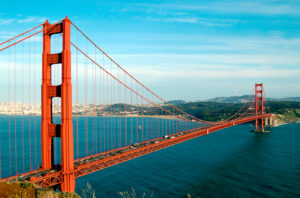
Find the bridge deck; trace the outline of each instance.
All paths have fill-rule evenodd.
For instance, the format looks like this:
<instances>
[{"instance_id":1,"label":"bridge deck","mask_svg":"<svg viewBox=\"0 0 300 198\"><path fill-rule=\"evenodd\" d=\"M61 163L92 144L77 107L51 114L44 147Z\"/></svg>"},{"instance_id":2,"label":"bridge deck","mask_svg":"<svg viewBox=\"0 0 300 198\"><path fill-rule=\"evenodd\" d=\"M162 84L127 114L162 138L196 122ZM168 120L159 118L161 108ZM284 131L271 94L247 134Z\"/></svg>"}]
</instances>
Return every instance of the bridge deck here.
<instances>
[{"instance_id":1,"label":"bridge deck","mask_svg":"<svg viewBox=\"0 0 300 198\"><path fill-rule=\"evenodd\" d=\"M184 131L167 136L161 137L148 141L143 142L129 146L124 147L109 151L86 157L76 160L74 164L75 166L75 177L80 177L117 164L142 156L159 150L182 142L226 128L236 125L252 121L257 119L261 119L262 116L252 116L236 120L217 124L215 125L210 125L202 127L195 129ZM62 175L61 171L51 170L37 170L27 173L18 175L0 180L0 181L21 180L30 180L39 186L43 187L48 186L54 186L60 184L62 181ZM273 115L267 114L262 118L270 117Z\"/></svg>"}]
</instances>

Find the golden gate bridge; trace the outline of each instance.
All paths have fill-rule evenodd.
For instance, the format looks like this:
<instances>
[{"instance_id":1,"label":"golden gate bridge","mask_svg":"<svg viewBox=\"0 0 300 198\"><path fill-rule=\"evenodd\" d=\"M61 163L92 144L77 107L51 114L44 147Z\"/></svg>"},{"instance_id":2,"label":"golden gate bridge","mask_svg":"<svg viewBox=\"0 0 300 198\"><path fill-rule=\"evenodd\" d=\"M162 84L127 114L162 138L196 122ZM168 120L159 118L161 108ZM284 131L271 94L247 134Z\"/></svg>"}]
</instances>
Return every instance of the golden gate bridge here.
<instances>
[{"instance_id":1,"label":"golden gate bridge","mask_svg":"<svg viewBox=\"0 0 300 198\"><path fill-rule=\"evenodd\" d=\"M66 18L58 22L51 24L47 21L0 44L2 92L1 100L3 108L0 113L2 122L0 134L0 181L28 180L40 187L57 186L64 192L73 192L75 188L75 179L94 172L182 142L226 128L243 123L254 121L256 131L264 131L264 120L273 116L264 108L264 96L263 83L255 84L254 92L237 112L223 120L215 122L202 120L183 111L161 98L135 78L109 56L69 19Z\"/></svg>"}]
</instances>

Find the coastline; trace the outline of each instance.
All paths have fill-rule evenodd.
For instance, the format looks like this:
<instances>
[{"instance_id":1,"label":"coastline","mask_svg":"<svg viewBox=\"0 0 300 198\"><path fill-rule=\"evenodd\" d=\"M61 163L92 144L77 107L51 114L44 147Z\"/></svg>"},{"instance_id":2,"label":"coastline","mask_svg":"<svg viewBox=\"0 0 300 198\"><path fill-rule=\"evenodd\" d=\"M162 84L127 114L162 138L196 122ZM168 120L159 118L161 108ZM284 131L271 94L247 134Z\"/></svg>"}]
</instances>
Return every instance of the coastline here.
<instances>
[{"instance_id":1,"label":"coastline","mask_svg":"<svg viewBox=\"0 0 300 198\"><path fill-rule=\"evenodd\" d=\"M96 118L103 117L118 117L123 118L121 117L134 118L138 118L136 117L142 118L140 117L147 118L151 118L170 119L181 119L175 116L157 115L140 115L134 114L130 115L130 114L126 116L122 115L96 115L90 114L86 115L82 114L77 115L76 113L73 113L73 119L77 117L98 117ZM300 123L300 117L294 116L295 115L279 114L275 114L275 122L274 127L280 126L285 124L294 123ZM10 117L19 116L41 116L41 114L40 113L26 114L21 114L9 113L11 114L5 113L0 113L0 116L12 116ZM54 114L52 115L56 117L62 116L59 114ZM204 118L200 118L204 120L206 119Z\"/></svg>"},{"instance_id":2,"label":"coastline","mask_svg":"<svg viewBox=\"0 0 300 198\"><path fill-rule=\"evenodd\" d=\"M154 118L171 119L179 119L178 117L174 116L156 115L136 115L136 114L124 116L125 115L109 115L103 116L88 114L90 115L85 115L79 114L81 115L73 114L73 118L80 117L119 117L136 118L134 117ZM17 116L41 116L41 114L5 114L1 113L0 116L12 116L10 117ZM61 114L53 114L53 116L61 116Z\"/></svg>"},{"instance_id":3,"label":"coastline","mask_svg":"<svg viewBox=\"0 0 300 198\"><path fill-rule=\"evenodd\" d=\"M287 124L294 123L300 123L300 117L293 116L289 115L277 114L275 114L276 121L277 123L273 126L275 127Z\"/></svg>"}]
</instances>

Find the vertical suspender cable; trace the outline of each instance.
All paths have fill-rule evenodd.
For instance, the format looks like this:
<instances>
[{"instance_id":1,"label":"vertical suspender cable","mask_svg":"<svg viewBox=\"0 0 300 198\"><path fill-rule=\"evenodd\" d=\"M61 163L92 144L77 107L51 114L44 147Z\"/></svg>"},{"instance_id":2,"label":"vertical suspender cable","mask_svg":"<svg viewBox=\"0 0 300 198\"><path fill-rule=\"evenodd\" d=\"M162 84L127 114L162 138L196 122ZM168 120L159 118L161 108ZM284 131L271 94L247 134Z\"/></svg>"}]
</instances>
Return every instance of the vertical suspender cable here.
<instances>
[{"instance_id":1,"label":"vertical suspender cable","mask_svg":"<svg viewBox=\"0 0 300 198\"><path fill-rule=\"evenodd\" d=\"M126 92L127 94L127 90L128 89L124 88L125 102L124 100L125 106L125 111L124 109L125 115L125 146L127 146L127 130L128 132L127 127L127 96ZM124 81L126 85L126 78L125 74L123 74L124 76Z\"/></svg>"},{"instance_id":2,"label":"vertical suspender cable","mask_svg":"<svg viewBox=\"0 0 300 198\"><path fill-rule=\"evenodd\" d=\"M87 60L85 57L85 109L84 107L85 115L85 146L86 156L88 156L88 140L87 136L88 132L87 129L88 131L88 120L87 115L88 117L87 113L88 109L87 107L88 103L87 98L88 100L88 92L87 87L88 89L88 83L87 85L88 81L87 68ZM87 40L86 43L86 54L88 53L87 46Z\"/></svg>"},{"instance_id":3,"label":"vertical suspender cable","mask_svg":"<svg viewBox=\"0 0 300 198\"><path fill-rule=\"evenodd\" d=\"M136 107L135 110L136 108L136 143L140 142L139 141L139 137L138 133L139 127L139 123L138 119L139 115L139 109L138 100L138 96L136 93L136 105L135 103ZM136 86L136 91L138 94L138 83Z\"/></svg>"},{"instance_id":4,"label":"vertical suspender cable","mask_svg":"<svg viewBox=\"0 0 300 198\"><path fill-rule=\"evenodd\" d=\"M158 115L157 117L158 113L158 107L155 107L155 138L159 137L158 136ZM153 100L155 104L155 99L153 99ZM158 103L157 104L158 106Z\"/></svg>"},{"instance_id":5,"label":"vertical suspender cable","mask_svg":"<svg viewBox=\"0 0 300 198\"><path fill-rule=\"evenodd\" d=\"M165 113L165 124L164 131L165 129L164 135L167 135L167 132L168 128L167 130L168 124L168 115L169 114Z\"/></svg>"},{"instance_id":6,"label":"vertical suspender cable","mask_svg":"<svg viewBox=\"0 0 300 198\"><path fill-rule=\"evenodd\" d=\"M110 85L111 89L110 100L111 98L110 103L110 112L111 110L110 114L111 116L110 120L111 136L111 145L113 150L114 148L114 133L112 124L113 114L112 115L113 111L112 106L112 102L113 92L112 94L113 90L113 87L112 82L113 84L113 80L114 79L110 78ZM112 72L112 64L110 60L111 74Z\"/></svg>"},{"instance_id":7,"label":"vertical suspender cable","mask_svg":"<svg viewBox=\"0 0 300 198\"><path fill-rule=\"evenodd\" d=\"M172 132L174 135L175 131L175 120L176 118L174 112L174 107L173 110L173 116L174 114L172 121L173 119L173 128L172 126L173 132Z\"/></svg>"},{"instance_id":8,"label":"vertical suspender cable","mask_svg":"<svg viewBox=\"0 0 300 198\"><path fill-rule=\"evenodd\" d=\"M94 110L95 112L94 94L95 94L94 89L95 85L94 78L95 68L93 63L91 67L92 73L91 79L92 83L91 87L92 91L92 97L91 101L92 101L91 107L92 113L91 111L92 115L92 129L93 127L92 132L92 152L94 155L95 141L95 119Z\"/></svg>"},{"instance_id":9,"label":"vertical suspender cable","mask_svg":"<svg viewBox=\"0 0 300 198\"><path fill-rule=\"evenodd\" d=\"M22 53L21 51L22 60L21 58L22 63L21 68L22 66L21 73L21 82L22 80L21 86L22 108L23 113L22 114L22 151L23 157L22 155L23 161L23 172L25 172L25 156L24 135L24 109L25 111L24 106L24 61L23 46L23 42L21 43L22 49Z\"/></svg>"},{"instance_id":10,"label":"vertical suspender cable","mask_svg":"<svg viewBox=\"0 0 300 198\"><path fill-rule=\"evenodd\" d=\"M102 103L103 111L103 115L102 119L103 127L103 151L106 151L106 131L107 131L105 127L106 127L105 124L106 126L105 121L106 116L105 107L105 73L103 70L103 76L102 78L103 82L102 84L103 88L102 86L103 94L102 93L103 99L102 101L103 105ZM102 58L103 62L103 68L104 66L104 54Z\"/></svg>"},{"instance_id":11,"label":"vertical suspender cable","mask_svg":"<svg viewBox=\"0 0 300 198\"><path fill-rule=\"evenodd\" d=\"M131 105L130 109L131 119L131 145L133 142L133 127L132 124L133 126L132 119L132 107L133 109L132 102L132 89L130 90L131 92ZM131 81L131 89L132 87L132 79L130 79Z\"/></svg>"},{"instance_id":12,"label":"vertical suspender cable","mask_svg":"<svg viewBox=\"0 0 300 198\"><path fill-rule=\"evenodd\" d=\"M96 106L97 108L96 102L97 104L97 92L96 88L97 84L97 73L96 75L97 69L95 64L94 67L95 65L94 75L95 79L94 86L94 91L95 95L93 96L95 96L94 101L94 108L95 106L94 110L95 114L94 113L95 119L95 146L94 144L95 148L95 153L99 153L97 151L97 116L96 118L97 114L97 110ZM96 47L95 49L95 62L97 62Z\"/></svg>"},{"instance_id":13,"label":"vertical suspender cable","mask_svg":"<svg viewBox=\"0 0 300 198\"><path fill-rule=\"evenodd\" d=\"M156 109L158 110L158 119L157 117L158 122L158 126L159 138L161 135L161 109L160 108ZM157 104L160 105L159 102L158 98L157 100Z\"/></svg>"},{"instance_id":14,"label":"vertical suspender cable","mask_svg":"<svg viewBox=\"0 0 300 198\"><path fill-rule=\"evenodd\" d=\"M146 139L149 140L150 140L149 133L149 125L148 127L149 119L149 106L147 105L147 101L145 101L146 103L145 104L146 108L146 112L147 114L145 118L146 132ZM146 94L147 96L147 91Z\"/></svg>"},{"instance_id":15,"label":"vertical suspender cable","mask_svg":"<svg viewBox=\"0 0 300 198\"><path fill-rule=\"evenodd\" d=\"M93 68L92 69L94 70L92 74L93 74L93 84L92 89L93 87L92 94L93 99L92 97L93 105L92 103L93 111L92 109L93 117L93 147L92 150L94 155L95 153L95 118L96 114L95 113L96 111L95 106L96 108L95 103L95 97L96 93L95 88L96 84L95 86L96 66L95 64L92 64ZM94 53L95 61L96 63L96 48L94 48Z\"/></svg>"},{"instance_id":16,"label":"vertical suspender cable","mask_svg":"<svg viewBox=\"0 0 300 198\"><path fill-rule=\"evenodd\" d=\"M106 127L106 117L107 115L105 110L106 106L105 96L106 98L105 89L105 73L103 70L103 79L102 77L103 83L102 82L103 88L103 106L102 104L103 108L103 122L102 120L103 124L103 141L104 151L106 151L106 146L107 148L106 142L106 138L107 140L106 135L107 135L106 132L107 132ZM104 66L104 54L102 58L103 64L103 68Z\"/></svg>"},{"instance_id":17,"label":"vertical suspender cable","mask_svg":"<svg viewBox=\"0 0 300 198\"><path fill-rule=\"evenodd\" d=\"M108 140L108 147L110 144L110 148L111 150L111 146L112 146L110 142L111 140L111 135L108 134L110 134L109 119L109 75L106 74L106 81L107 85L105 86L107 86L106 93L106 111L107 113L106 122L108 137L109 137ZM108 64L107 70L109 70L109 66Z\"/></svg>"},{"instance_id":18,"label":"vertical suspender cable","mask_svg":"<svg viewBox=\"0 0 300 198\"><path fill-rule=\"evenodd\" d=\"M126 98L124 97L124 100L122 100L122 88L120 84L121 83L117 83L118 88L117 86L118 96L119 100L117 100L119 104L118 121L119 122L120 122L118 129L119 129L119 147L122 147L122 139L125 138L125 131L122 130L122 124L123 122L125 126L126 125L125 120L126 117L125 108L126 103L125 105ZM121 79L122 75L122 73L120 74L119 68L117 68L118 74L119 79ZM124 112L124 114L121 114L121 112ZM125 87L124 89L124 94L125 92ZM121 104L124 102L124 105ZM125 94L123 95L125 96Z\"/></svg>"},{"instance_id":19,"label":"vertical suspender cable","mask_svg":"<svg viewBox=\"0 0 300 198\"><path fill-rule=\"evenodd\" d=\"M120 124L119 124L121 119L123 118L120 118L121 114L120 115L121 109L121 96L120 83L117 83L117 93L118 101L117 99L118 105L118 112L119 110L118 117L118 147L121 147L122 141L122 137ZM120 79L120 72L118 68L117 71L118 79Z\"/></svg>"},{"instance_id":20,"label":"vertical suspender cable","mask_svg":"<svg viewBox=\"0 0 300 198\"><path fill-rule=\"evenodd\" d=\"M11 106L10 93L11 89L10 91L11 88L10 85L11 87L10 82L10 68L11 70L10 65L10 47L9 49L9 62L8 66L9 64L8 77L8 89L9 93L8 94L9 102L8 107L9 105L9 156L10 172L10 176L12 175L11 172L11 163L12 165L11 160L11 133L10 135L11 131Z\"/></svg>"},{"instance_id":21,"label":"vertical suspender cable","mask_svg":"<svg viewBox=\"0 0 300 198\"><path fill-rule=\"evenodd\" d=\"M76 50L76 105L77 109L76 118L76 139L77 145L76 143L77 149L77 160L79 157L79 145L78 138L79 140L78 135L79 135L78 132L79 116L79 112L78 91L78 50ZM78 43L78 30L77 32L77 45Z\"/></svg>"},{"instance_id":22,"label":"vertical suspender cable","mask_svg":"<svg viewBox=\"0 0 300 198\"><path fill-rule=\"evenodd\" d=\"M122 124L123 122L125 126L125 97L122 101L123 97L122 90L123 90L119 83L117 83L116 86L117 92L117 96L118 98L116 100L118 104L118 114L117 112L118 119L118 123L120 123L118 127L118 147L122 147L122 140L125 136L125 131L122 130ZM122 72L120 75L120 72L118 68L116 68L117 70L119 80L120 79L122 78ZM123 95L125 96L125 94ZM124 111L124 115L123 113ZM125 92L125 89L124 90Z\"/></svg>"},{"instance_id":23,"label":"vertical suspender cable","mask_svg":"<svg viewBox=\"0 0 300 198\"><path fill-rule=\"evenodd\" d=\"M99 149L100 151L98 152L102 152L102 138L103 130L102 130L103 128L102 123L101 125L103 119L102 114L102 106L101 102L102 94L101 90L102 92L101 85L102 87L101 74L102 76L101 71L101 69L99 69L99 111L100 111L99 115L100 113L99 118L99 124L100 124L99 128L100 144L100 149ZM101 57L98 59L101 60Z\"/></svg>"},{"instance_id":24,"label":"vertical suspender cable","mask_svg":"<svg viewBox=\"0 0 300 198\"><path fill-rule=\"evenodd\" d=\"M34 108L36 108L36 37L34 37ZM37 132L36 125L36 112L34 115L34 140L35 144L34 142L35 148L34 147L35 151L35 169L37 166L37 148L35 147L37 147L36 143L37 145L36 132Z\"/></svg>"},{"instance_id":25,"label":"vertical suspender cable","mask_svg":"<svg viewBox=\"0 0 300 198\"><path fill-rule=\"evenodd\" d=\"M156 137L156 126L155 113L156 109L155 109L156 107L151 105L152 113L152 119L151 123L152 121L151 125L154 126L151 128L153 128L151 132L151 138ZM152 100L154 104L154 98L152 94L149 96L152 97Z\"/></svg>"},{"instance_id":26,"label":"vertical suspender cable","mask_svg":"<svg viewBox=\"0 0 300 198\"><path fill-rule=\"evenodd\" d=\"M17 125L16 116L17 112L16 105L17 101L16 100L16 44L14 47L14 102L15 107L14 111L15 111L14 121L15 143L15 164L16 174L18 174L18 169L17 152Z\"/></svg>"},{"instance_id":27,"label":"vertical suspender cable","mask_svg":"<svg viewBox=\"0 0 300 198\"><path fill-rule=\"evenodd\" d=\"M32 170L31 157L31 103L30 99L32 98L30 98L31 86L30 88L31 84L31 74L30 76L31 70L31 57L30 52L31 54L30 47L31 38L29 38L29 44L28 42L29 48L29 69L28 86L29 90L28 91L28 98L29 102L28 100L29 106L29 117L28 115L29 123L29 147L30 163L30 170Z\"/></svg>"},{"instance_id":28,"label":"vertical suspender cable","mask_svg":"<svg viewBox=\"0 0 300 198\"><path fill-rule=\"evenodd\" d=\"M172 114L169 114L168 116L168 120L167 133L166 135L169 135L171 133L172 127L172 122L173 118ZM171 109L170 110L171 112Z\"/></svg>"},{"instance_id":29,"label":"vertical suspender cable","mask_svg":"<svg viewBox=\"0 0 300 198\"><path fill-rule=\"evenodd\" d=\"M142 140L140 141L144 141L144 131L143 118L144 120L143 113L143 98L141 98L141 132ZM143 91L143 87L141 90L142 91L142 95L144 95Z\"/></svg>"}]
</instances>

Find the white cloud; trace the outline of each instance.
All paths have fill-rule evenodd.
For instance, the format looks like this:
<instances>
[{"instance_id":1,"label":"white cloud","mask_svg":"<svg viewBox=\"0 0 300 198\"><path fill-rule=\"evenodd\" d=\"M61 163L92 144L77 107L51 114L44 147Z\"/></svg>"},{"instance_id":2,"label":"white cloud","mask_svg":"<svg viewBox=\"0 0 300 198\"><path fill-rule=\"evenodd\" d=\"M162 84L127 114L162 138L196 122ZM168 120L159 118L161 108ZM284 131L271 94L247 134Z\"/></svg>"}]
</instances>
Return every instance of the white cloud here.
<instances>
[{"instance_id":1,"label":"white cloud","mask_svg":"<svg viewBox=\"0 0 300 198\"><path fill-rule=\"evenodd\" d=\"M30 16L25 18L21 18L21 15L20 17L14 18L0 18L0 25L8 25L14 23L41 23L46 21L46 18L42 17L34 16Z\"/></svg>"},{"instance_id":2,"label":"white cloud","mask_svg":"<svg viewBox=\"0 0 300 198\"><path fill-rule=\"evenodd\" d=\"M136 4L134 5L140 9L146 9L151 11L156 12L156 10L177 10L196 11L200 11L204 12L211 11L215 12L216 11L220 13L231 13L254 14L278 15L300 15L299 8L300 8L300 4L295 1L292 3L285 1L280 3L276 2L254 1L218 1L216 2L207 2L201 5L197 4L178 4L174 3L170 4Z\"/></svg>"},{"instance_id":3,"label":"white cloud","mask_svg":"<svg viewBox=\"0 0 300 198\"><path fill-rule=\"evenodd\" d=\"M28 23L37 22L41 23L46 21L46 18L42 17L29 16L29 17L21 19L18 19L17 22L20 23Z\"/></svg>"},{"instance_id":4,"label":"white cloud","mask_svg":"<svg viewBox=\"0 0 300 198\"><path fill-rule=\"evenodd\" d=\"M195 23L199 22L199 18L193 17L194 18L190 17L184 17L186 18L180 17L182 18L169 18L161 19L167 22L176 22L191 23Z\"/></svg>"},{"instance_id":5,"label":"white cloud","mask_svg":"<svg viewBox=\"0 0 300 198\"><path fill-rule=\"evenodd\" d=\"M237 66L241 67L244 66L248 67L252 65L252 67L265 66L282 66L299 67L300 63L300 57L298 56L282 54L283 55L273 54L240 54L236 53L226 54L213 54L215 53L203 54L199 53L195 54L163 54L165 53L157 54L148 54L113 54L112 57L116 57L123 62L128 63L125 65L143 65L143 63L152 64L152 67L159 66L163 66L170 65L168 66L178 65L179 62L181 66L189 67L190 64L197 65L205 64L207 65L211 64L216 65L223 65L225 69L227 65Z\"/></svg>"},{"instance_id":6,"label":"white cloud","mask_svg":"<svg viewBox=\"0 0 300 198\"><path fill-rule=\"evenodd\" d=\"M0 17L0 25L5 25L10 24L15 20L13 19L1 19Z\"/></svg>"},{"instance_id":7,"label":"white cloud","mask_svg":"<svg viewBox=\"0 0 300 198\"><path fill-rule=\"evenodd\" d=\"M231 70L233 71L221 69L217 70L207 70L209 69L201 70L194 70L174 69L166 70L145 68L132 68L128 70L135 75L142 79L152 79L152 81L161 80L166 81L164 80L176 79L180 80L185 79L190 79L188 80L197 79L242 79L240 78L247 79L256 79L281 78L279 79L285 78L289 79L290 78L297 78L300 74L300 69L295 70L291 70L283 69L279 70L269 69L249 69Z\"/></svg>"},{"instance_id":8,"label":"white cloud","mask_svg":"<svg viewBox=\"0 0 300 198\"><path fill-rule=\"evenodd\" d=\"M229 20L221 19L219 20L215 19L203 18L191 16L173 16L169 17L147 17L146 19L150 21L164 22L168 22L172 23L175 22L184 23L199 24L207 26L228 26L233 25L231 24L237 21L235 20Z\"/></svg>"}]
</instances>

